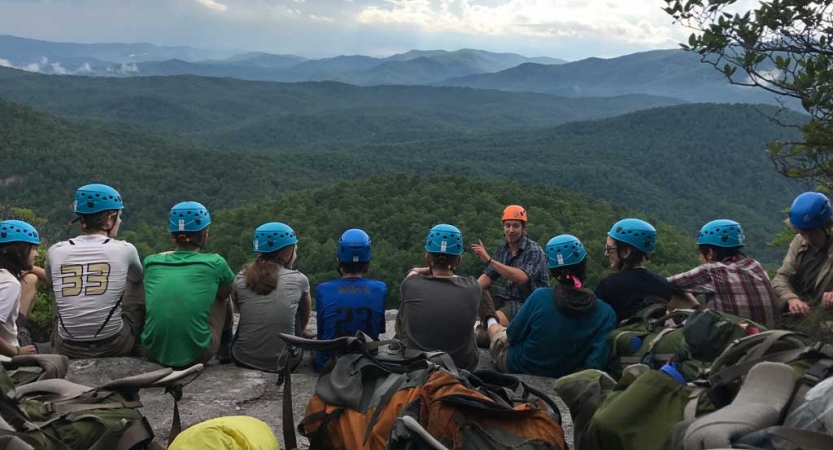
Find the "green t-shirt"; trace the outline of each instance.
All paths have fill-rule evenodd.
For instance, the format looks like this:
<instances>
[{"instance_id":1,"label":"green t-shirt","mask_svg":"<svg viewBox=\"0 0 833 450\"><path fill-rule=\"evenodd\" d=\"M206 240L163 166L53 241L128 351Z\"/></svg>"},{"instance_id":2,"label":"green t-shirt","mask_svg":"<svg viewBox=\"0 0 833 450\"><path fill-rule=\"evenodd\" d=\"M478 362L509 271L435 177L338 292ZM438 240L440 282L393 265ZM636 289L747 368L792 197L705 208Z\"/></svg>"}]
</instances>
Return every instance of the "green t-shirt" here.
<instances>
[{"instance_id":1,"label":"green t-shirt","mask_svg":"<svg viewBox=\"0 0 833 450\"><path fill-rule=\"evenodd\" d=\"M208 321L209 313L217 294L218 288L232 283L234 275L224 258L216 254L178 250L173 252L151 255L144 259L146 306L146 318L141 340L146 352L161 364L178 367L190 364L202 355L209 346L211 332Z\"/></svg>"}]
</instances>

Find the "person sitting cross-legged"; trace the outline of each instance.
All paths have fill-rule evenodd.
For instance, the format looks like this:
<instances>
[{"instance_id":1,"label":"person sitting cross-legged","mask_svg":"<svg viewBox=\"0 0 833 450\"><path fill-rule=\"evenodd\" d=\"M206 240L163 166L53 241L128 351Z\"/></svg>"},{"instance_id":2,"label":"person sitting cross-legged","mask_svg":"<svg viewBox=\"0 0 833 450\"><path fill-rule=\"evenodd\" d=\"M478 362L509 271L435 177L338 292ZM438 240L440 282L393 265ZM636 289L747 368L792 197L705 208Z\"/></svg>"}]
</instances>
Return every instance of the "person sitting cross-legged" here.
<instances>
[{"instance_id":1,"label":"person sitting cross-legged","mask_svg":"<svg viewBox=\"0 0 833 450\"><path fill-rule=\"evenodd\" d=\"M144 262L147 309L145 327L141 337L144 350L149 359L170 367L183 367L210 361L217 353L221 362L230 362L229 347L231 343L233 320L229 296L234 275L224 258L218 254L202 252L208 241L208 230L211 220L208 210L199 202L180 202L170 210L169 230L176 250L147 256Z\"/></svg>"},{"instance_id":2,"label":"person sitting cross-legged","mask_svg":"<svg viewBox=\"0 0 833 450\"><path fill-rule=\"evenodd\" d=\"M427 267L411 269L401 284L401 304L396 321L396 335L403 343L406 355L414 351L442 351L449 354L459 369L474 370L479 361L473 331L482 294L481 286L473 276L457 276L455 272L462 260L463 238L459 228L446 224L435 225L429 232L425 245Z\"/></svg>"},{"instance_id":3,"label":"person sitting cross-legged","mask_svg":"<svg viewBox=\"0 0 833 450\"><path fill-rule=\"evenodd\" d=\"M279 222L270 222L257 227L254 233L253 249L258 255L254 261L247 265L235 276L232 297L240 313L240 318L232 349L232 357L237 365L263 371L278 372L278 360L285 347L285 342L280 338L279 333L300 336L306 331L311 311L310 287L308 279L304 274L293 268L297 258L298 240L295 232L289 225ZM290 366L300 363L303 353L296 352L290 362Z\"/></svg>"},{"instance_id":4,"label":"person sitting cross-legged","mask_svg":"<svg viewBox=\"0 0 833 450\"><path fill-rule=\"evenodd\" d=\"M142 265L136 248L130 243L116 239L120 228L124 205L121 195L112 187L101 184L84 185L76 191L73 210L78 216L73 222L81 222L81 232L79 236L55 244L47 251L44 269L47 282L52 284L54 295L54 327L51 341L53 352L72 358L99 358L131 355L135 352L144 322L145 306Z\"/></svg>"},{"instance_id":5,"label":"person sitting cross-legged","mask_svg":"<svg viewBox=\"0 0 833 450\"><path fill-rule=\"evenodd\" d=\"M546 245L547 265L555 282L553 288L537 288L526 301L508 328L500 325L494 317L494 309L486 307L482 320L489 325L490 351L496 368L502 372L527 374L557 378L581 369L603 369L608 361L610 351L606 335L616 327L616 316L612 308L588 289L584 288L586 265L586 252L582 243L573 235L560 235L551 239Z\"/></svg>"},{"instance_id":6,"label":"person sitting cross-legged","mask_svg":"<svg viewBox=\"0 0 833 450\"><path fill-rule=\"evenodd\" d=\"M337 245L338 270L341 278L320 284L315 290L317 329L317 338L322 341L345 336L352 336L361 331L373 339L378 339L380 334L385 332L385 305L387 294L387 286L383 282L365 278L364 274L368 269L372 254L370 236L362 229L349 229L342 234ZM317 352L315 356L315 369L320 372L332 356L329 352Z\"/></svg>"}]
</instances>

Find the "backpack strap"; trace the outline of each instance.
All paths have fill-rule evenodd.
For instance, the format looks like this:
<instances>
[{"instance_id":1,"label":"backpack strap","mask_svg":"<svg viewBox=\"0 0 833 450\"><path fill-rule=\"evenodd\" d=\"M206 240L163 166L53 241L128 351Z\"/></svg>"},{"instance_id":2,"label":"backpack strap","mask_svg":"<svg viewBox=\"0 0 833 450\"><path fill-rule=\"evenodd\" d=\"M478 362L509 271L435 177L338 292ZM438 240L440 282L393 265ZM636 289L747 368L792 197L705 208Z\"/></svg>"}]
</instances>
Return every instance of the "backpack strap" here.
<instances>
[{"instance_id":1,"label":"backpack strap","mask_svg":"<svg viewBox=\"0 0 833 450\"><path fill-rule=\"evenodd\" d=\"M116 310L120 305L124 297L124 290L118 299L110 310L105 320L96 332L94 336L96 338L103 329L104 329L111 319L113 315ZM125 326L124 324L121 326ZM65 330L66 332L66 327Z\"/></svg>"},{"instance_id":2,"label":"backpack strap","mask_svg":"<svg viewBox=\"0 0 833 450\"><path fill-rule=\"evenodd\" d=\"M396 422L402 423L406 429L420 437L424 443L428 445L431 450L450 450L441 443L423 428L419 422L411 416L406 415L397 418Z\"/></svg>"},{"instance_id":3,"label":"backpack strap","mask_svg":"<svg viewBox=\"0 0 833 450\"><path fill-rule=\"evenodd\" d=\"M297 449L297 443L292 405L291 372L291 365L289 361L291 352L291 344L288 344L280 355L278 365L282 368L281 375L278 379L278 383L283 382L284 384L282 395L282 424L284 431L284 445L287 450L293 450Z\"/></svg>"},{"instance_id":4,"label":"backpack strap","mask_svg":"<svg viewBox=\"0 0 833 450\"><path fill-rule=\"evenodd\" d=\"M690 392L688 400L684 409L683 421L688 421L694 419L696 415L700 397L703 391L703 388L696 387Z\"/></svg>"},{"instance_id":5,"label":"backpack strap","mask_svg":"<svg viewBox=\"0 0 833 450\"><path fill-rule=\"evenodd\" d=\"M774 330L765 332L767 335L763 342L754 347L752 351L749 353L748 358L754 360L763 357L775 342L786 336L794 335L797 333L787 330Z\"/></svg>"},{"instance_id":6,"label":"backpack strap","mask_svg":"<svg viewBox=\"0 0 833 450\"><path fill-rule=\"evenodd\" d=\"M721 386L729 384L744 376L756 365L764 361L786 363L794 361L804 353L806 349L795 349L771 354L760 358L735 364L727 368L716 373L710 374L708 377L709 381L712 386Z\"/></svg>"}]
</instances>

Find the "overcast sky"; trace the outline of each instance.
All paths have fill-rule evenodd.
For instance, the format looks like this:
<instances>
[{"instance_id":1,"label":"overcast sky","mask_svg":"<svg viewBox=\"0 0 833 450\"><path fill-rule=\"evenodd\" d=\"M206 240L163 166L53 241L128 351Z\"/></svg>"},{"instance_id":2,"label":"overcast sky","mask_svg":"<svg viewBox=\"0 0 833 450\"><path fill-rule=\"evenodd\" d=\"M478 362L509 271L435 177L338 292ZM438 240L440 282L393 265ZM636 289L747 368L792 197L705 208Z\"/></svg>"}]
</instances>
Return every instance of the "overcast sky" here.
<instances>
[{"instance_id":1,"label":"overcast sky","mask_svg":"<svg viewBox=\"0 0 833 450\"><path fill-rule=\"evenodd\" d=\"M46 40L89 43L106 42L147 42L159 45L185 45L202 48L220 48L265 51L315 57L355 54L385 56L413 49L444 49L475 48L492 51L520 53L529 56L548 56L574 60L592 56L609 57L657 48L676 48L678 43L686 40L690 32L677 25L661 9L664 0L0 0L0 33ZM749 4L756 0L739 0L741 4Z\"/></svg>"}]
</instances>

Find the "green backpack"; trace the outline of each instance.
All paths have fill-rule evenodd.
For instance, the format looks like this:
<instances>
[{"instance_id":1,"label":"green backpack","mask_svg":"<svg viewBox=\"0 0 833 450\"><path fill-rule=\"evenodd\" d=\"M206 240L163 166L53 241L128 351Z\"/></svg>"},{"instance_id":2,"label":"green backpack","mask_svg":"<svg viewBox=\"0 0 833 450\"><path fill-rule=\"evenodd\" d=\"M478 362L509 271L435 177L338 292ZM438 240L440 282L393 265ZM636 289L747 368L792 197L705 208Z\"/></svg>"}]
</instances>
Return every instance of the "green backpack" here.
<instances>
[{"instance_id":1,"label":"green backpack","mask_svg":"<svg viewBox=\"0 0 833 450\"><path fill-rule=\"evenodd\" d=\"M0 423L0 450L14 449L57 450L137 450L154 448L152 428L138 410L142 406L138 395L141 388L163 387L174 396L175 402L171 441L180 428L177 401L181 396L182 387L192 381L201 374L202 364L176 372L169 368L113 381L97 388L90 388L58 378L37 381L16 387L5 367L0 366L0 413L4 423Z\"/></svg>"},{"instance_id":2,"label":"green backpack","mask_svg":"<svg viewBox=\"0 0 833 450\"><path fill-rule=\"evenodd\" d=\"M637 363L625 369L620 380L615 382L601 371L588 370L560 378L555 384L555 390L568 406L574 421L574 441L580 450L666 450L670 444L669 430L676 424L684 419L697 417L715 410L706 395L706 391L697 387L682 385L666 374Z\"/></svg>"},{"instance_id":3,"label":"green backpack","mask_svg":"<svg viewBox=\"0 0 833 450\"><path fill-rule=\"evenodd\" d=\"M657 369L672 359L677 362L679 371L686 380L692 381L698 378L718 355L733 341L746 336L748 326L764 330L762 326L749 320L707 309L696 310L686 309L674 310L667 314L665 304L654 304L644 309L625 321L620 326L609 333L608 341L611 346L612 356L609 371L618 376L624 368L634 364L644 364L652 368Z\"/></svg>"}]
</instances>

